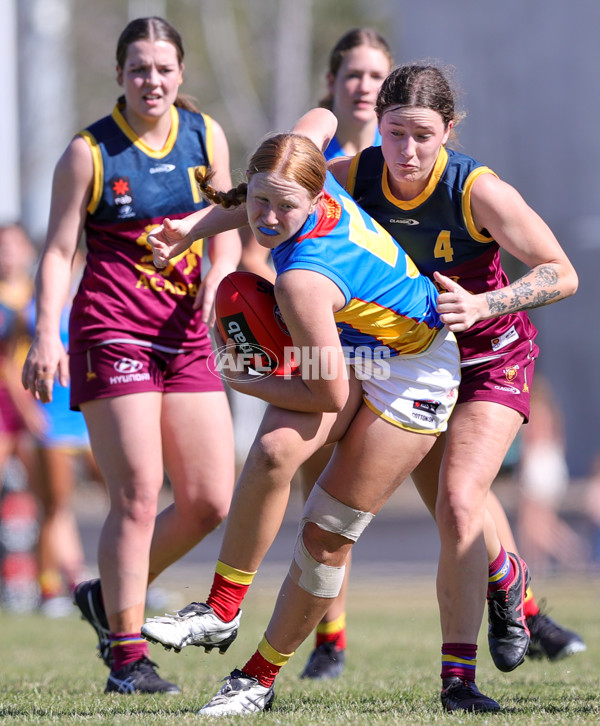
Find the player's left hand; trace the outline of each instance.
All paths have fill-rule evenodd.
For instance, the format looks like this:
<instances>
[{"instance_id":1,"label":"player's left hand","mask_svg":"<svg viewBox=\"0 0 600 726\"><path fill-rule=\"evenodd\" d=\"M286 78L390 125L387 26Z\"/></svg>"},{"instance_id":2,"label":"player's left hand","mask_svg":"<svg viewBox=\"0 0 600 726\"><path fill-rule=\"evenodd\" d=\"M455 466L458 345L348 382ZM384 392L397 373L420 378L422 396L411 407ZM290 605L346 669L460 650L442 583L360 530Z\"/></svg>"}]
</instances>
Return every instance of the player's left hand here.
<instances>
[{"instance_id":1,"label":"player's left hand","mask_svg":"<svg viewBox=\"0 0 600 726\"><path fill-rule=\"evenodd\" d=\"M455 281L448 277L436 271L434 275L435 282L447 291L439 293L436 308L445 327L453 332L461 332L469 329L473 324L482 319L480 300L480 296L471 294Z\"/></svg>"}]
</instances>

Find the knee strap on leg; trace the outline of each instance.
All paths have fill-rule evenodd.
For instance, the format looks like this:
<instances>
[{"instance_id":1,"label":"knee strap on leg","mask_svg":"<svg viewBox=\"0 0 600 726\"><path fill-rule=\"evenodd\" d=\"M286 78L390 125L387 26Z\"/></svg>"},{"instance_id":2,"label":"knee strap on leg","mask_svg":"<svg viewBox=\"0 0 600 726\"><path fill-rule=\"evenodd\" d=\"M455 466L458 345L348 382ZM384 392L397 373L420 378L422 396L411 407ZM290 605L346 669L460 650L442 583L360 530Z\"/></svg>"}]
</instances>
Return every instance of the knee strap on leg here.
<instances>
[{"instance_id":1,"label":"knee strap on leg","mask_svg":"<svg viewBox=\"0 0 600 726\"><path fill-rule=\"evenodd\" d=\"M309 553L303 541L302 532L297 537L294 555L294 560L289 572L291 579L301 588L313 595L324 598L335 598L340 592L344 578L345 570L345 565L341 567L332 567L319 562Z\"/></svg>"},{"instance_id":2,"label":"knee strap on leg","mask_svg":"<svg viewBox=\"0 0 600 726\"><path fill-rule=\"evenodd\" d=\"M309 521L315 523L323 530L338 534L356 542L375 515L369 512L354 509L333 497L317 484L313 488L306 502L300 524L300 533L303 529L305 523Z\"/></svg>"},{"instance_id":3,"label":"knee strap on leg","mask_svg":"<svg viewBox=\"0 0 600 726\"><path fill-rule=\"evenodd\" d=\"M294 553L294 561L290 570L290 576L294 582L308 592L318 597L335 598L339 593L344 579L345 567L332 567L319 562L308 552L303 540L303 530L306 522L313 522L323 530L338 534L356 542L374 516L372 513L354 509L331 496L316 484L306 502L300 525Z\"/></svg>"}]
</instances>

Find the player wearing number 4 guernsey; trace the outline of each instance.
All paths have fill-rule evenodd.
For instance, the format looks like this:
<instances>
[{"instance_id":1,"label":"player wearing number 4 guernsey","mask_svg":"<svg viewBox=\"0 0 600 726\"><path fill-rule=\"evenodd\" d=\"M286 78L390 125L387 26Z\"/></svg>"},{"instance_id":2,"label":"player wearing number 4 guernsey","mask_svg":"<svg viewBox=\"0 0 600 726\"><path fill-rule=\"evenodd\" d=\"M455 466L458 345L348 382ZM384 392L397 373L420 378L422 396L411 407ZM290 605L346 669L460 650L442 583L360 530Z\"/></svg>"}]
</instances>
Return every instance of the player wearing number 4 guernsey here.
<instances>
[{"instance_id":1,"label":"player wearing number 4 guernsey","mask_svg":"<svg viewBox=\"0 0 600 726\"><path fill-rule=\"evenodd\" d=\"M394 197L388 180L386 164L381 146L367 148L352 159L347 178L347 187L354 199L386 228L415 262L422 273L432 278L437 270L474 295L506 287L509 281L501 266L499 246L487 232L478 230L471 209L471 191L476 178L495 172L464 154L442 147L435 163L430 183L417 198L406 201ZM461 366L465 367L495 359L504 361L503 368L507 368L506 351L514 348L518 341L525 341L529 359L536 359L538 350L534 342L536 331L524 310L478 321L467 330L460 332ZM526 389L527 382L522 371L516 385ZM341 176L341 164L335 176ZM511 375L505 383L510 387Z\"/></svg>"},{"instance_id":2,"label":"player wearing number 4 guernsey","mask_svg":"<svg viewBox=\"0 0 600 726\"><path fill-rule=\"evenodd\" d=\"M438 309L449 328L456 332L461 353L462 375L458 403L447 432L412 477L436 518L443 538L438 584L444 642L442 648L443 703L448 710L476 710L478 698L469 696L469 684L474 677L477 632L480 617L474 590L482 588L483 572L479 565L487 551L488 570L489 644L495 666L507 672L522 663L531 637L530 653L543 653L552 660L586 649L578 635L560 627L539 610L529 586L529 572L518 556L510 527L496 498L488 496L485 516L485 497L518 430L529 414L529 393L538 350L534 341L536 332L524 310L553 302L576 292L578 276L549 228L512 187L500 180L492 170L468 156L445 148L460 117L447 76L435 65L408 64L393 71L382 84L376 106L383 146L368 148L351 159L332 160L328 167L358 202L398 240L422 273L441 282ZM501 247L532 269L511 285L501 266ZM449 509L440 498L442 492L450 492L455 503ZM466 506L472 513L468 528L460 510ZM456 498L459 492L470 492L469 502Z\"/></svg>"}]
</instances>

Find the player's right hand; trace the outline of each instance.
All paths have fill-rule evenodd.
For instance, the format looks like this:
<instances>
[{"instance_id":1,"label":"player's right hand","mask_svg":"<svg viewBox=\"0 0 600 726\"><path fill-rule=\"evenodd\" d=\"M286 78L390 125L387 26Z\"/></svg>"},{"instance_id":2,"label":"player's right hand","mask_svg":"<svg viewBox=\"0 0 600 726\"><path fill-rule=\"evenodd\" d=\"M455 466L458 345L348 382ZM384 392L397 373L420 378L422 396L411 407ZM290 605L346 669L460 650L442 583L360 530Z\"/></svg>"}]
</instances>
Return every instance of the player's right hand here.
<instances>
[{"instance_id":1,"label":"player's right hand","mask_svg":"<svg viewBox=\"0 0 600 726\"><path fill-rule=\"evenodd\" d=\"M68 365L68 356L64 347L59 339L55 340L35 337L25 361L22 372L22 383L24 388L30 391L35 398L43 403L47 403L52 401L53 388L56 377L61 385L66 386L69 380Z\"/></svg>"}]
</instances>

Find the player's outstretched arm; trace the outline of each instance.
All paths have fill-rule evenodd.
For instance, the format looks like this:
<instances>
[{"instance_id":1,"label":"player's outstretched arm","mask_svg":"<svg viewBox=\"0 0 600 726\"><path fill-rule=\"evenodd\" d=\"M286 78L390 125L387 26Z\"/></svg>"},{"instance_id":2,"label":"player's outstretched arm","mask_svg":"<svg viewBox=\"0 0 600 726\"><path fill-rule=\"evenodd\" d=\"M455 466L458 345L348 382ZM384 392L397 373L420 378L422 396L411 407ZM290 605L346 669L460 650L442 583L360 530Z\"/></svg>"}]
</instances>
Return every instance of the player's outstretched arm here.
<instances>
[{"instance_id":1,"label":"player's outstretched arm","mask_svg":"<svg viewBox=\"0 0 600 726\"><path fill-rule=\"evenodd\" d=\"M209 237L247 225L246 207L243 205L237 208L227 209L214 206L203 208L182 219L177 220L165 219L163 223L151 231L147 240L152 249L154 265L159 269L166 267L170 259L177 256L189 248L195 240Z\"/></svg>"}]
</instances>

